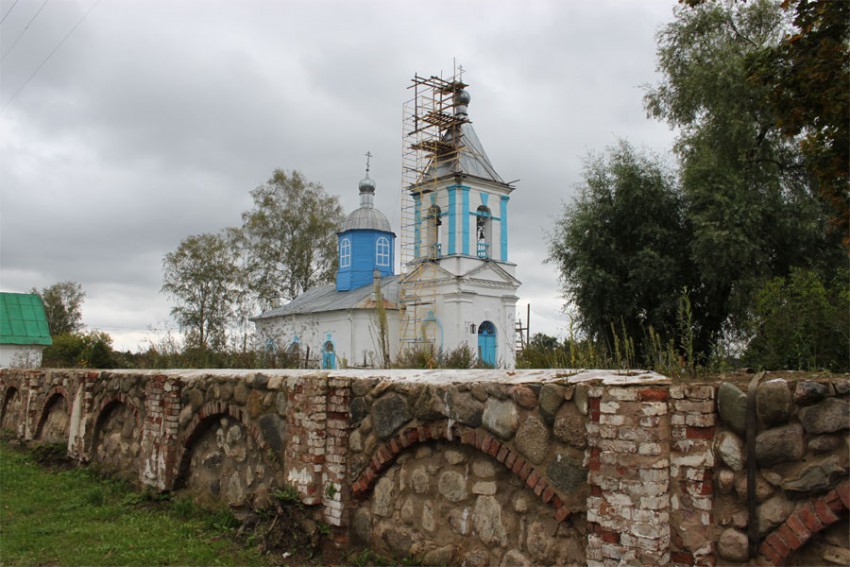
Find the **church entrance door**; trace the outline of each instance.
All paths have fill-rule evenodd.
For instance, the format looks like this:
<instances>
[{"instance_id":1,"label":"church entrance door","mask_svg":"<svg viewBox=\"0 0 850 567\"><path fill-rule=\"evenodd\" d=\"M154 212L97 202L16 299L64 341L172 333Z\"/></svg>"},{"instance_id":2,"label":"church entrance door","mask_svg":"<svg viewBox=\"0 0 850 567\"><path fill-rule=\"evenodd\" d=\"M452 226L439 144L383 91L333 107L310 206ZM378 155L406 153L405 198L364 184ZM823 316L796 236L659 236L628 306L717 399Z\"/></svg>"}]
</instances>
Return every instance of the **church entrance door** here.
<instances>
[{"instance_id":1,"label":"church entrance door","mask_svg":"<svg viewBox=\"0 0 850 567\"><path fill-rule=\"evenodd\" d=\"M487 366L492 367L496 367L496 329L492 322L488 321L484 321L479 325L478 334L478 357L480 362Z\"/></svg>"}]
</instances>

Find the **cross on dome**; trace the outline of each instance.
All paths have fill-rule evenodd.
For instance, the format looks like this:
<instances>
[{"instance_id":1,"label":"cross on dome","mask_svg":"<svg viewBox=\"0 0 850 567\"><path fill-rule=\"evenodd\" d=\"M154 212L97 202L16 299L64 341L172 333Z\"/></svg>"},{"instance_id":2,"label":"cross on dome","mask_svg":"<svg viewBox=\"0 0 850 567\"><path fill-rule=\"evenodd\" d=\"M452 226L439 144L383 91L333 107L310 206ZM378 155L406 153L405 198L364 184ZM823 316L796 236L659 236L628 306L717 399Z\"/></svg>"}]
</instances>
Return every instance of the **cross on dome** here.
<instances>
[{"instance_id":1,"label":"cross on dome","mask_svg":"<svg viewBox=\"0 0 850 567\"><path fill-rule=\"evenodd\" d=\"M375 182L369 177L370 165L370 160L373 156L370 151L367 151L365 155L366 159L366 176L359 182L359 189L361 197L361 207L367 206L371 207L372 203L371 199L363 199L368 194L374 195L375 191Z\"/></svg>"}]
</instances>

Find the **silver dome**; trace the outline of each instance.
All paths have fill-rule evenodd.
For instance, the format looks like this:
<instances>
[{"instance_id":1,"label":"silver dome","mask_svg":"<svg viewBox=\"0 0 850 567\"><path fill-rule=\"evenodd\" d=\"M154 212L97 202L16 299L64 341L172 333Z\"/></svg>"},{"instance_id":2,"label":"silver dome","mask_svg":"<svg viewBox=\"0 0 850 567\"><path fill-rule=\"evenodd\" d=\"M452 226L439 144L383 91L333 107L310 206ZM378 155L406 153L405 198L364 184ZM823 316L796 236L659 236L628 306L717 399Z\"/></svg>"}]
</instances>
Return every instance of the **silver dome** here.
<instances>
[{"instance_id":1,"label":"silver dome","mask_svg":"<svg viewBox=\"0 0 850 567\"><path fill-rule=\"evenodd\" d=\"M359 185L359 189L361 193L367 192L371 193L375 192L376 185L374 181L369 177L368 172L366 177L360 181Z\"/></svg>"},{"instance_id":2,"label":"silver dome","mask_svg":"<svg viewBox=\"0 0 850 567\"><path fill-rule=\"evenodd\" d=\"M342 230L344 232L350 230L375 230L387 232L392 232L391 226L385 215L373 207L361 207L351 213L343 225Z\"/></svg>"}]
</instances>

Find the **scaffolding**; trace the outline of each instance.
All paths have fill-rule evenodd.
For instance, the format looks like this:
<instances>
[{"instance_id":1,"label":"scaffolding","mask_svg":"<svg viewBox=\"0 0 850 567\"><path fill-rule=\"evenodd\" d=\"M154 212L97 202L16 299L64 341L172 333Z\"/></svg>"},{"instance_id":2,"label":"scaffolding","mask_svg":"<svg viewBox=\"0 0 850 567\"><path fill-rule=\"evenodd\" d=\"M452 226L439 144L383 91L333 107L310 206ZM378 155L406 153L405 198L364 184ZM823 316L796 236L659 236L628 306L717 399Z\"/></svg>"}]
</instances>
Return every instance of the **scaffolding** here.
<instances>
[{"instance_id":1,"label":"scaffolding","mask_svg":"<svg viewBox=\"0 0 850 567\"><path fill-rule=\"evenodd\" d=\"M519 356L530 343L530 314L531 308L530 303L527 306L527 312L524 326L522 317L518 314L517 315L515 326L515 343L516 355Z\"/></svg>"},{"instance_id":2,"label":"scaffolding","mask_svg":"<svg viewBox=\"0 0 850 567\"><path fill-rule=\"evenodd\" d=\"M437 287L441 272L437 263L443 252L439 236L442 212L432 201L447 175L460 172L460 155L463 148L462 124L469 122L466 112L465 84L455 75L450 80L434 76L421 78L417 73L410 86L414 96L403 105L401 225L400 256L402 279L400 298L402 313L401 352L417 348L438 346Z\"/></svg>"}]
</instances>

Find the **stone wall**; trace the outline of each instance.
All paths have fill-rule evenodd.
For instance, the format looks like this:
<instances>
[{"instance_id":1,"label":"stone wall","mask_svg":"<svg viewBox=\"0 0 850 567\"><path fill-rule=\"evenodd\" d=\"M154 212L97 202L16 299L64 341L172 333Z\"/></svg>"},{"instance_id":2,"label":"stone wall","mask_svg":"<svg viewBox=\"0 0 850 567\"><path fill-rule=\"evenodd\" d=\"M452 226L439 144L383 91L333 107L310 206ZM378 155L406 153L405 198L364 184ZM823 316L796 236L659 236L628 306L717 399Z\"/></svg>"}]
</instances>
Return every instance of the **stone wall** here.
<instances>
[{"instance_id":1,"label":"stone wall","mask_svg":"<svg viewBox=\"0 0 850 567\"><path fill-rule=\"evenodd\" d=\"M365 545L383 554L430 564L500 565L565 564L618 565L850 564L848 533L850 394L847 376L816 381L763 378L752 386L754 458L747 459L747 382L685 383L649 373L622 375L609 371L267 371L100 372L1 370L0 375L0 426L22 439L66 442L71 457L158 490L188 490L199 499L225 503L238 511L258 507L284 487L292 487L320 519L334 527L337 545ZM756 465L755 490L747 491L747 464ZM748 513L750 492L756 510L753 539Z\"/></svg>"},{"instance_id":2,"label":"stone wall","mask_svg":"<svg viewBox=\"0 0 850 567\"><path fill-rule=\"evenodd\" d=\"M551 564L571 564L585 561L585 513L589 489L584 461L587 444L587 388L586 384L469 382L428 383L371 381L356 382L352 387L350 457L353 492L358 501L353 518L353 532L361 542L396 557L413 556L434 564L458 561L468 565L528 562Z\"/></svg>"},{"instance_id":3,"label":"stone wall","mask_svg":"<svg viewBox=\"0 0 850 567\"><path fill-rule=\"evenodd\" d=\"M763 379L752 384L755 406L754 455L748 455L745 449L747 433L746 418L747 394L731 383L721 384L718 390L719 430L714 440L717 456L716 473L718 493L714 501L719 532L717 555L730 563L747 561L747 534L752 520L760 542L759 553L771 564L814 565L850 565L850 533L847 516L848 500L848 428L850 424L850 405L846 398L850 390L846 379L818 382L808 380L792 381L781 379ZM754 456L756 473L754 487L756 517L748 520L748 479L746 473L749 458Z\"/></svg>"}]
</instances>

